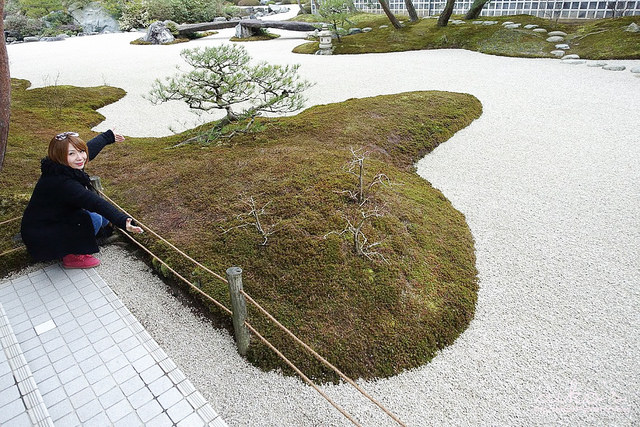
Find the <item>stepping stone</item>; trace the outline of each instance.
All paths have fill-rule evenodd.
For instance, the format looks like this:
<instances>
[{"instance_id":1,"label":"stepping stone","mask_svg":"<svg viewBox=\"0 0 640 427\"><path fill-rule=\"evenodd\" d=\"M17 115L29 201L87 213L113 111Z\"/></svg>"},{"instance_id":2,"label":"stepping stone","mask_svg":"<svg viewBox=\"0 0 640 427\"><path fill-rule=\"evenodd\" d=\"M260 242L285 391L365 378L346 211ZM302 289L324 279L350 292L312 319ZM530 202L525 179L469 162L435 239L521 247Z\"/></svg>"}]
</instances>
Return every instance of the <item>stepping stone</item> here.
<instances>
[{"instance_id":1,"label":"stepping stone","mask_svg":"<svg viewBox=\"0 0 640 427\"><path fill-rule=\"evenodd\" d=\"M584 60L565 60L565 58L562 58L561 62L564 64L575 65L583 64L587 62Z\"/></svg>"},{"instance_id":2,"label":"stepping stone","mask_svg":"<svg viewBox=\"0 0 640 427\"><path fill-rule=\"evenodd\" d=\"M551 36L546 39L547 42L554 43L560 42L564 41L564 37L560 36Z\"/></svg>"},{"instance_id":3,"label":"stepping stone","mask_svg":"<svg viewBox=\"0 0 640 427\"><path fill-rule=\"evenodd\" d=\"M523 27L526 29L533 29L538 27L538 25L534 24L528 24Z\"/></svg>"},{"instance_id":4,"label":"stepping stone","mask_svg":"<svg viewBox=\"0 0 640 427\"><path fill-rule=\"evenodd\" d=\"M504 22L501 24L504 26L512 24L514 24L514 22L508 21Z\"/></svg>"},{"instance_id":5,"label":"stepping stone","mask_svg":"<svg viewBox=\"0 0 640 427\"><path fill-rule=\"evenodd\" d=\"M483 25L494 25L498 23L498 21L483 21Z\"/></svg>"},{"instance_id":6,"label":"stepping stone","mask_svg":"<svg viewBox=\"0 0 640 427\"><path fill-rule=\"evenodd\" d=\"M549 36L557 36L566 37L567 35L567 33L560 31L553 31L548 33Z\"/></svg>"},{"instance_id":7,"label":"stepping stone","mask_svg":"<svg viewBox=\"0 0 640 427\"><path fill-rule=\"evenodd\" d=\"M557 57L561 57L564 56L565 52L564 50L554 50L550 52L553 55Z\"/></svg>"},{"instance_id":8,"label":"stepping stone","mask_svg":"<svg viewBox=\"0 0 640 427\"><path fill-rule=\"evenodd\" d=\"M630 69L631 73L636 73L640 74L640 66L636 67Z\"/></svg>"},{"instance_id":9,"label":"stepping stone","mask_svg":"<svg viewBox=\"0 0 640 427\"><path fill-rule=\"evenodd\" d=\"M537 28L533 29L533 32L542 33L546 33L547 31L546 29L542 28Z\"/></svg>"},{"instance_id":10,"label":"stepping stone","mask_svg":"<svg viewBox=\"0 0 640 427\"><path fill-rule=\"evenodd\" d=\"M566 50L570 49L569 45L567 44L557 44L555 45L556 49L561 49Z\"/></svg>"},{"instance_id":11,"label":"stepping stone","mask_svg":"<svg viewBox=\"0 0 640 427\"><path fill-rule=\"evenodd\" d=\"M576 59L580 59L579 55L575 54L569 54L571 55L567 55L562 59L565 60Z\"/></svg>"},{"instance_id":12,"label":"stepping stone","mask_svg":"<svg viewBox=\"0 0 640 427\"><path fill-rule=\"evenodd\" d=\"M372 28L370 27L364 27L363 29L362 27L362 32L366 33L372 31Z\"/></svg>"},{"instance_id":13,"label":"stepping stone","mask_svg":"<svg viewBox=\"0 0 640 427\"><path fill-rule=\"evenodd\" d=\"M504 28L511 29L515 29L520 27L522 25L518 23L516 24L503 25Z\"/></svg>"},{"instance_id":14,"label":"stepping stone","mask_svg":"<svg viewBox=\"0 0 640 427\"><path fill-rule=\"evenodd\" d=\"M600 67L600 68L608 64L604 63L606 62L597 61L595 62L591 62L587 63L587 66L590 67Z\"/></svg>"},{"instance_id":15,"label":"stepping stone","mask_svg":"<svg viewBox=\"0 0 640 427\"><path fill-rule=\"evenodd\" d=\"M477 25L482 25L483 23L483 21L472 21L472 24Z\"/></svg>"},{"instance_id":16,"label":"stepping stone","mask_svg":"<svg viewBox=\"0 0 640 427\"><path fill-rule=\"evenodd\" d=\"M602 67L604 70L615 71L622 71L626 69L626 67L621 65L606 65Z\"/></svg>"}]
</instances>

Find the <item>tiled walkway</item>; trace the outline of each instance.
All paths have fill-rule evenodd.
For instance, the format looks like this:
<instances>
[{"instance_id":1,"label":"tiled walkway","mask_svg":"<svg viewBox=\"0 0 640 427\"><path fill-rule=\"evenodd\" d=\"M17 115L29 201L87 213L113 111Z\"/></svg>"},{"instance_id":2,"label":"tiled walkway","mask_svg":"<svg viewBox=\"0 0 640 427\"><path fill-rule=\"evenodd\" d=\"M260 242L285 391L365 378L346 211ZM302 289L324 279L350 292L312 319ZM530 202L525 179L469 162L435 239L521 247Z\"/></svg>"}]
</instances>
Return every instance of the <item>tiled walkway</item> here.
<instances>
[{"instance_id":1,"label":"tiled walkway","mask_svg":"<svg viewBox=\"0 0 640 427\"><path fill-rule=\"evenodd\" d=\"M55 264L25 276L0 284L0 426L139 426L222 426L226 424L111 290L94 270L66 270Z\"/></svg>"}]
</instances>

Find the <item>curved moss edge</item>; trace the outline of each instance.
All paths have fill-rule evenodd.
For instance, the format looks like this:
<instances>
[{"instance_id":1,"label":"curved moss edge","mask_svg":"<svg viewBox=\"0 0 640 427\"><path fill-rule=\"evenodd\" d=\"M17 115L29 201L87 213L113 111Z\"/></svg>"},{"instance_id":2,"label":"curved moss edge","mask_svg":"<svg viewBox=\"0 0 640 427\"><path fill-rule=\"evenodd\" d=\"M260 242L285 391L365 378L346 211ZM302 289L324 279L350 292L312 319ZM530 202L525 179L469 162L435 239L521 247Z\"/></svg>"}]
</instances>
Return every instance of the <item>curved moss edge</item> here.
<instances>
[{"instance_id":1,"label":"curved moss edge","mask_svg":"<svg viewBox=\"0 0 640 427\"><path fill-rule=\"evenodd\" d=\"M547 35L538 33L523 28L511 29L503 28L501 23L508 21L524 25L535 24L550 31L560 30L567 33L566 41L571 47L570 53L577 54L584 59L640 59L640 44L637 33L624 31L629 24L637 21L637 17L632 16L565 23L527 15L516 15L496 17L483 17L477 21L490 20L498 22L494 25L473 25L471 21L461 25L450 24L444 28L437 28L435 19L423 19L415 23L405 22L404 27L398 30L392 28L384 15L358 14L352 19L354 27L373 27L372 32L343 36L341 42L334 42L333 55L346 54L380 53L415 50L448 49L464 49L488 54L512 57L547 58L556 58L550 52L555 49L555 44L546 41ZM293 53L314 54L318 49L318 42L308 42L294 48ZM453 18L462 19L461 15Z\"/></svg>"},{"instance_id":2,"label":"curved moss edge","mask_svg":"<svg viewBox=\"0 0 640 427\"><path fill-rule=\"evenodd\" d=\"M261 132L239 138L231 145L216 147L187 146L174 150L163 149L192 135L193 131L166 138L131 138L104 151L99 162L92 164L90 173L102 176L108 192L128 210L215 271L222 273L231 265L243 267L245 290L295 333L351 377L373 378L390 376L426 363L443 347L452 343L473 318L477 293L473 240L462 214L456 211L442 194L414 173L413 163L481 114L481 104L471 95L440 92L410 92L313 107L293 117L260 120ZM350 242L335 236L324 237L328 232L344 228L343 215L357 215L354 204L339 192L354 187L352 177L343 170L351 147L363 147L372 153L367 168L368 178L379 171L387 174L396 185L376 188L370 199L385 212L385 216L364 229L370 241L383 241L380 250L391 263L372 262L353 254ZM11 151L0 184L12 176L11 194L28 194L38 175L38 163L46 146L55 120L50 109L29 107L25 96L37 105L44 94L15 90ZM317 381L337 381L336 376L318 364L250 307L250 322L306 373ZM225 234L220 229L229 227L234 217L244 209L239 194L254 195L260 204L270 202L264 223L279 223L266 248L259 245L261 239L249 227ZM226 284L212 280L155 242L146 242L184 276L197 283L213 297L229 305ZM259 367L291 373L271 351L254 339L247 358ZM67 127L86 135L95 118L88 114ZM82 112L87 99L86 95L64 107ZM110 98L93 93L96 109ZM211 315L227 323L227 316L210 306ZM95 90L69 87L70 93ZM114 89L111 102L123 94ZM27 158L16 153L33 151Z\"/></svg>"},{"instance_id":3,"label":"curved moss edge","mask_svg":"<svg viewBox=\"0 0 640 427\"><path fill-rule=\"evenodd\" d=\"M162 149L191 136L192 132L169 139L140 143L139 148L147 152L124 167L117 162L119 146L108 152L98 166L110 177L109 188L130 208L136 211L160 232L215 271L223 272L232 265L243 267L245 290L306 342L350 376L363 378L386 377L427 363L439 349L452 343L473 318L477 288L473 240L463 216L436 190L414 172L413 163L481 114L481 104L471 95L441 92L410 92L313 107L293 117L260 120L261 131L235 139L233 145L202 147L194 145L172 150ZM373 262L354 255L349 241L327 233L344 229L344 215L358 216L354 205L340 191L354 188L352 176L343 171L352 147L363 147L373 154L366 171L369 180L378 171L387 174L396 185L376 188L370 199L386 213L384 217L364 228L371 242L382 241L380 250L391 263ZM250 322L309 376L319 381L334 381L338 379L314 361L251 307ZM246 209L240 197L253 195L259 206L269 203L263 224L279 224L266 247L260 246L261 238L250 226L223 234ZM171 263L216 299L229 305L226 285L212 280L172 254L164 253ZM254 339L247 358L259 367L291 373L271 351ZM149 242L155 250L163 252L162 246ZM152 162L157 168L144 167Z\"/></svg>"}]
</instances>

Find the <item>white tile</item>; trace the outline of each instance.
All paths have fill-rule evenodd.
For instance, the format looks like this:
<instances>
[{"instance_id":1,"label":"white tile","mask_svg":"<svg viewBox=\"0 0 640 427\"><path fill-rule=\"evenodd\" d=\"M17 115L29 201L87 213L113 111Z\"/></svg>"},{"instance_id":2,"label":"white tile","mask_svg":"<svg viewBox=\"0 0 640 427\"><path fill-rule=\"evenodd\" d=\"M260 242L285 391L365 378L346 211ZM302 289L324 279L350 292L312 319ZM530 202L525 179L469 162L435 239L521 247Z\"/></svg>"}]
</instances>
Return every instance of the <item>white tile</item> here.
<instances>
[{"instance_id":1,"label":"white tile","mask_svg":"<svg viewBox=\"0 0 640 427\"><path fill-rule=\"evenodd\" d=\"M35 326L35 330L38 335L40 335L53 329L57 327L56 326L55 322L51 319L48 320Z\"/></svg>"}]
</instances>

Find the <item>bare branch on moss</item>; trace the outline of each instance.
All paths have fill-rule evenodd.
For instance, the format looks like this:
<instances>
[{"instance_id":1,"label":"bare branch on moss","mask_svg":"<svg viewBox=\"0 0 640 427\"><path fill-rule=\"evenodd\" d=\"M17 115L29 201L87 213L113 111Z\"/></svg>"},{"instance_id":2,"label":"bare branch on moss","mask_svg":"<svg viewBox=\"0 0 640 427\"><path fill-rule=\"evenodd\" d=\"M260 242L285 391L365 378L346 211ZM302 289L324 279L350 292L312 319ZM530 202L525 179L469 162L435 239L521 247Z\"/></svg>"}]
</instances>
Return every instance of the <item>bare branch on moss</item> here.
<instances>
[{"instance_id":1,"label":"bare branch on moss","mask_svg":"<svg viewBox=\"0 0 640 427\"><path fill-rule=\"evenodd\" d=\"M369 200L368 197L372 188L376 185L391 185L391 180L385 173L377 173L369 184L365 184L364 169L364 163L369 153L362 148L358 149L350 148L352 158L345 166L346 171L356 177L358 179L356 190L335 191L339 194L346 194L352 199L358 203L361 207Z\"/></svg>"},{"instance_id":2,"label":"bare branch on moss","mask_svg":"<svg viewBox=\"0 0 640 427\"><path fill-rule=\"evenodd\" d=\"M263 224L263 220L261 218L268 214L266 211L267 206L272 202L268 202L259 209L256 206L256 202L252 195L247 198L245 198L241 201L251 210L237 215L236 217L236 221L241 221L241 223L232 227L227 229L221 228L224 234L236 229L248 227L254 227L258 232L262 236L263 240L260 246L266 246L268 241L269 236L273 235L278 230L274 229L281 223L279 222L274 224L268 225Z\"/></svg>"},{"instance_id":3,"label":"bare branch on moss","mask_svg":"<svg viewBox=\"0 0 640 427\"><path fill-rule=\"evenodd\" d=\"M368 239L362 230L366 223L372 219L384 216L384 215L377 206L368 211L360 210L354 221L344 215L343 218L346 222L345 228L341 231L332 231L324 235L325 240L329 236L333 234L340 236L350 235L352 240L354 251L356 255L364 257L374 262L374 258L378 258L388 264L388 261L383 254L373 249L378 247L382 242L369 243Z\"/></svg>"}]
</instances>

